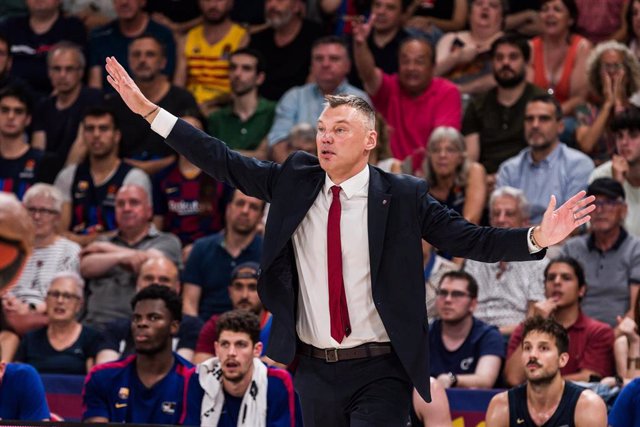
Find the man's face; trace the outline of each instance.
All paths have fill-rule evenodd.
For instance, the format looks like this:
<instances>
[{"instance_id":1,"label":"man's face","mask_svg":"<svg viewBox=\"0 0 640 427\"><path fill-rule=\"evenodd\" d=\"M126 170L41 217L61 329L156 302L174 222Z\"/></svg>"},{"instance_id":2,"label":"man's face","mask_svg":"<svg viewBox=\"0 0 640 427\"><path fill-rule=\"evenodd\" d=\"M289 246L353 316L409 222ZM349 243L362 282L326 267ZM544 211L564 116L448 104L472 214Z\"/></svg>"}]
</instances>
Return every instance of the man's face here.
<instances>
[{"instance_id":1,"label":"man's face","mask_svg":"<svg viewBox=\"0 0 640 427\"><path fill-rule=\"evenodd\" d=\"M586 286L579 287L578 279L572 267L566 263L560 262L556 262L549 266L545 279L545 297L552 300L556 303L558 308L564 308L579 304L579 299L584 296L586 290Z\"/></svg>"},{"instance_id":2,"label":"man's face","mask_svg":"<svg viewBox=\"0 0 640 427\"><path fill-rule=\"evenodd\" d=\"M273 28L277 30L289 24L294 17L299 13L300 4L299 0L265 0L265 19L271 26Z\"/></svg>"},{"instance_id":3,"label":"man's face","mask_svg":"<svg viewBox=\"0 0 640 427\"><path fill-rule=\"evenodd\" d=\"M505 88L511 88L516 86L524 81L526 76L526 63L523 55L518 47L510 44L502 44L498 46L492 59L492 63L494 76L499 86Z\"/></svg>"},{"instance_id":4,"label":"man's face","mask_svg":"<svg viewBox=\"0 0 640 427\"><path fill-rule=\"evenodd\" d=\"M31 198L25 205L34 226L36 238L43 239L51 236L55 233L60 217L60 212L54 208L54 199L41 195L39 195Z\"/></svg>"},{"instance_id":5,"label":"man's face","mask_svg":"<svg viewBox=\"0 0 640 427\"><path fill-rule=\"evenodd\" d=\"M373 16L375 14L375 20L373 23L373 29L378 32L385 33L401 28L403 14L402 7L402 0L374 0L371 11Z\"/></svg>"},{"instance_id":6,"label":"man's face","mask_svg":"<svg viewBox=\"0 0 640 427\"><path fill-rule=\"evenodd\" d=\"M248 310L253 312L258 315L262 312L263 307L257 292L257 279L253 278L237 278L233 280L228 289L231 302L234 309ZM249 273L254 272L252 269L241 270Z\"/></svg>"},{"instance_id":7,"label":"man's face","mask_svg":"<svg viewBox=\"0 0 640 427\"><path fill-rule=\"evenodd\" d=\"M525 135L528 145L534 151L544 151L550 149L558 140L558 135L562 132L563 128L562 120L557 120L555 114L555 108L554 104L538 101L527 103L525 114Z\"/></svg>"},{"instance_id":8,"label":"man's face","mask_svg":"<svg viewBox=\"0 0 640 427\"><path fill-rule=\"evenodd\" d=\"M621 226L623 223L627 213L627 206L624 200L623 200L602 195L595 195L596 199L594 203L596 208L591 214L591 229L593 233L605 233L610 232Z\"/></svg>"},{"instance_id":9,"label":"man's face","mask_svg":"<svg viewBox=\"0 0 640 427\"><path fill-rule=\"evenodd\" d=\"M114 9L118 18L118 19L126 21L134 19L142 12L143 8L146 4L146 0L113 0Z\"/></svg>"},{"instance_id":10,"label":"man's face","mask_svg":"<svg viewBox=\"0 0 640 427\"><path fill-rule=\"evenodd\" d=\"M617 152L631 165L637 164L640 160L640 130L628 130L627 129L616 132L616 140Z\"/></svg>"},{"instance_id":11,"label":"man's face","mask_svg":"<svg viewBox=\"0 0 640 427\"><path fill-rule=\"evenodd\" d=\"M494 199L493 203L490 208L490 220L491 226L499 228L516 228L528 225L528 220L524 217L516 199L509 196L501 196Z\"/></svg>"},{"instance_id":12,"label":"man's face","mask_svg":"<svg viewBox=\"0 0 640 427\"><path fill-rule=\"evenodd\" d=\"M114 126L113 118L108 114L101 116L86 116L83 122L83 138L90 156L97 159L108 157L117 153L118 146L120 138L120 132Z\"/></svg>"},{"instance_id":13,"label":"man's face","mask_svg":"<svg viewBox=\"0 0 640 427\"><path fill-rule=\"evenodd\" d=\"M0 79L7 75L10 69L12 62L8 46L6 42L0 39Z\"/></svg>"},{"instance_id":14,"label":"man's face","mask_svg":"<svg viewBox=\"0 0 640 427\"><path fill-rule=\"evenodd\" d=\"M464 279L447 277L442 282L439 288L436 300L436 308L439 316L444 323L456 324L471 316L478 300L471 297L468 291L468 282Z\"/></svg>"},{"instance_id":15,"label":"man's face","mask_svg":"<svg viewBox=\"0 0 640 427\"><path fill-rule=\"evenodd\" d=\"M417 40L413 40L403 44L399 52L398 75L399 83L402 88L411 95L415 96L423 92L431 83L433 71L432 54L431 47L425 42Z\"/></svg>"},{"instance_id":16,"label":"man's face","mask_svg":"<svg viewBox=\"0 0 640 427\"><path fill-rule=\"evenodd\" d=\"M79 60L78 55L75 51L68 49L61 49L56 51L52 57L48 67L48 74L52 85L58 94L68 94L75 90L80 86L83 75L83 70Z\"/></svg>"},{"instance_id":17,"label":"man's face","mask_svg":"<svg viewBox=\"0 0 640 427\"><path fill-rule=\"evenodd\" d=\"M137 302L132 317L131 330L134 341L134 346L137 353L148 355L154 355L164 351L171 351L172 337L176 335L179 327L179 322L173 319L171 313L162 299L149 299Z\"/></svg>"},{"instance_id":18,"label":"man's face","mask_svg":"<svg viewBox=\"0 0 640 427\"><path fill-rule=\"evenodd\" d=\"M363 120L363 115L355 109L345 104L334 108L325 108L318 120L317 127L316 141L320 164L333 180L346 179L360 172L367 164L369 152L376 146L376 135L375 131L367 129Z\"/></svg>"},{"instance_id":19,"label":"man's face","mask_svg":"<svg viewBox=\"0 0 640 427\"><path fill-rule=\"evenodd\" d=\"M346 77L350 69L350 62L347 51L343 45L332 43L330 44L322 44L315 47L312 52L311 63L311 73L314 79L321 88L327 90L334 90Z\"/></svg>"},{"instance_id":20,"label":"man's face","mask_svg":"<svg viewBox=\"0 0 640 427\"><path fill-rule=\"evenodd\" d=\"M215 25L221 23L227 19L233 6L233 0L199 0L199 4L203 17L207 23Z\"/></svg>"},{"instance_id":21,"label":"man's face","mask_svg":"<svg viewBox=\"0 0 640 427\"><path fill-rule=\"evenodd\" d=\"M166 59L162 53L162 49L155 39L149 38L143 38L132 41L129 47L128 60L131 71L135 79L145 82L153 81L162 71L166 64Z\"/></svg>"},{"instance_id":22,"label":"man's face","mask_svg":"<svg viewBox=\"0 0 640 427\"><path fill-rule=\"evenodd\" d=\"M521 362L525 368L525 375L530 384L548 384L555 378L561 368L565 366L568 361L569 357L568 353L559 353L555 338L547 333L536 331L532 331L523 338Z\"/></svg>"},{"instance_id":23,"label":"man's face","mask_svg":"<svg viewBox=\"0 0 640 427\"><path fill-rule=\"evenodd\" d=\"M31 116L27 113L27 109L26 105L16 98L8 96L0 100L0 136L11 139L20 137L24 134L26 127L31 123Z\"/></svg>"},{"instance_id":24,"label":"man's face","mask_svg":"<svg viewBox=\"0 0 640 427\"><path fill-rule=\"evenodd\" d=\"M258 199L245 195L236 189L232 201L227 205L226 212L226 221L227 227L232 229L235 232L243 235L247 235L254 232L262 217L264 202Z\"/></svg>"},{"instance_id":25,"label":"man's face","mask_svg":"<svg viewBox=\"0 0 640 427\"><path fill-rule=\"evenodd\" d=\"M245 54L238 54L232 56L229 61L229 77L232 91L235 96L242 96L257 88L264 80L264 73L257 73L257 58L251 55Z\"/></svg>"},{"instance_id":26,"label":"man's face","mask_svg":"<svg viewBox=\"0 0 640 427\"><path fill-rule=\"evenodd\" d=\"M254 344L248 334L243 332L235 332L227 330L223 330L220 334L219 338L215 343L216 354L220 361L223 379L232 383L238 383L249 376L253 374L253 359L260 356L262 348L262 344L258 342Z\"/></svg>"},{"instance_id":27,"label":"man's face","mask_svg":"<svg viewBox=\"0 0 640 427\"><path fill-rule=\"evenodd\" d=\"M141 267L136 284L136 291L139 291L147 287L152 284L157 284L166 286L178 292L180 287L178 271L174 263L164 258L156 258L145 262Z\"/></svg>"},{"instance_id":28,"label":"man's face","mask_svg":"<svg viewBox=\"0 0 640 427\"><path fill-rule=\"evenodd\" d=\"M152 211L148 196L144 190L137 186L125 186L119 190L116 195L115 206L116 221L119 229L123 231L137 230L146 226L150 220L152 215Z\"/></svg>"}]
</instances>

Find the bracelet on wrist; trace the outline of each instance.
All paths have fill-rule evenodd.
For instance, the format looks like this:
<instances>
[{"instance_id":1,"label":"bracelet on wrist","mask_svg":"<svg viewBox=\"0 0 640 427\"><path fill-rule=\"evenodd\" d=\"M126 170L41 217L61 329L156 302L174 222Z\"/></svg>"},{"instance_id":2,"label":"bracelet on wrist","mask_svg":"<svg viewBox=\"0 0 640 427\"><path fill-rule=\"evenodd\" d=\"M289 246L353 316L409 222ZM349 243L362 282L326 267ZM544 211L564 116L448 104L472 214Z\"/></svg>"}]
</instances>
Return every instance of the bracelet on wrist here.
<instances>
[{"instance_id":1,"label":"bracelet on wrist","mask_svg":"<svg viewBox=\"0 0 640 427\"><path fill-rule=\"evenodd\" d=\"M159 106L155 106L155 108L151 110L151 111L146 114L142 116L145 120L151 115L159 109Z\"/></svg>"}]
</instances>

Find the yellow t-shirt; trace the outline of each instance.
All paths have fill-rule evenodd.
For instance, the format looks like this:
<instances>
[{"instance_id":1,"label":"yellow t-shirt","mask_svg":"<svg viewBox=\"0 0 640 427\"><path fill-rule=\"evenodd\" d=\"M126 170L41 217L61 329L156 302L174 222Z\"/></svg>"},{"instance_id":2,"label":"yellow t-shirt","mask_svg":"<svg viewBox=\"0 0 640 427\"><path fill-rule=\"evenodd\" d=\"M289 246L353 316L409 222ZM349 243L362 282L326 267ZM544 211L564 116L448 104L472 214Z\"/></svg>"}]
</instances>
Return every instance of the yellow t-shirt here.
<instances>
[{"instance_id":1,"label":"yellow t-shirt","mask_svg":"<svg viewBox=\"0 0 640 427\"><path fill-rule=\"evenodd\" d=\"M230 92L229 73L229 64L228 59L230 54L238 49L240 43L246 34L246 30L237 24L233 24L223 39L212 45L208 43L204 36L204 25L198 25L188 32L184 52L187 62L187 88L194 96L199 104Z\"/></svg>"}]
</instances>

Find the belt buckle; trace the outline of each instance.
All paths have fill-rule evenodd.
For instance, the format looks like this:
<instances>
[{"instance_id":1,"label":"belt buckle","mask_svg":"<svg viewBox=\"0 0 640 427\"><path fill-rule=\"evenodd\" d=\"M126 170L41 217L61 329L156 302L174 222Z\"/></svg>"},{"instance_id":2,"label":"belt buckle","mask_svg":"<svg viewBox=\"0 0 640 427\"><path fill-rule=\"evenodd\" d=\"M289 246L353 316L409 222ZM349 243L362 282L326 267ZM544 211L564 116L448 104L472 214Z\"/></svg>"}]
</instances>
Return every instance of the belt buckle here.
<instances>
[{"instance_id":1,"label":"belt buckle","mask_svg":"<svg viewBox=\"0 0 640 427\"><path fill-rule=\"evenodd\" d=\"M337 347L332 349L326 349L324 350L325 354L325 361L328 363L333 363L339 361L338 355L338 351Z\"/></svg>"}]
</instances>

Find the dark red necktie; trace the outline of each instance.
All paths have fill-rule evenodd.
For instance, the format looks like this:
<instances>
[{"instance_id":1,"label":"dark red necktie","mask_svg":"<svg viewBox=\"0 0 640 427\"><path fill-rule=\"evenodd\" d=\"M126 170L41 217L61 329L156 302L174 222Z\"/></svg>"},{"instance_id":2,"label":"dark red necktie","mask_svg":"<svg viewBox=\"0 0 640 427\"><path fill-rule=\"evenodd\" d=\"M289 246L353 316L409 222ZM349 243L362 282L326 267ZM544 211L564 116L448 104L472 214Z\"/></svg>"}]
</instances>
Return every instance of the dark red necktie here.
<instances>
[{"instance_id":1,"label":"dark red necktie","mask_svg":"<svg viewBox=\"0 0 640 427\"><path fill-rule=\"evenodd\" d=\"M340 226L341 209L340 196L341 187L334 185L331 189L333 197L328 216L327 239L328 271L329 303L331 329L331 336L338 342L342 342L343 338L351 333L351 329L345 292L343 279L341 247Z\"/></svg>"}]
</instances>

